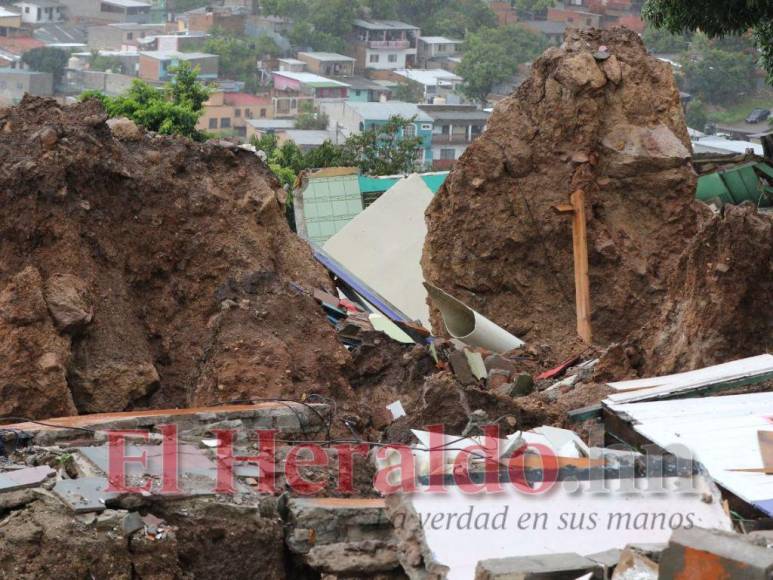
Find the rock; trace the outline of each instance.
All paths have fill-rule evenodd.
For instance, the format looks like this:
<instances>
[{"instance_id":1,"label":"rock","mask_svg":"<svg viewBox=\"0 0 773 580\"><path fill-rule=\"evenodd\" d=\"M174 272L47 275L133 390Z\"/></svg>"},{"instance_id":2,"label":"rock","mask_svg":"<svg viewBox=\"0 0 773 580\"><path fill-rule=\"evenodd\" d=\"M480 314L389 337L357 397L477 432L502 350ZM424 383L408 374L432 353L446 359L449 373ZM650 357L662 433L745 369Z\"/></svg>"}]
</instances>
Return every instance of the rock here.
<instances>
[{"instance_id":1,"label":"rock","mask_svg":"<svg viewBox=\"0 0 773 580\"><path fill-rule=\"evenodd\" d=\"M50 313L53 318L58 329L64 332L72 334L79 332L93 320L93 308L86 284L78 277L67 274L55 274L46 281L45 288L45 299Z\"/></svg>"},{"instance_id":2,"label":"rock","mask_svg":"<svg viewBox=\"0 0 773 580\"><path fill-rule=\"evenodd\" d=\"M135 122L125 117L115 118L107 120L107 124L110 128L113 135L119 140L134 141L141 140L144 134L143 130L139 128Z\"/></svg>"},{"instance_id":3,"label":"rock","mask_svg":"<svg viewBox=\"0 0 773 580\"><path fill-rule=\"evenodd\" d=\"M626 547L621 553L620 558L612 576L612 580L658 580L658 564L651 560L645 555L631 547Z\"/></svg>"},{"instance_id":4,"label":"rock","mask_svg":"<svg viewBox=\"0 0 773 580\"><path fill-rule=\"evenodd\" d=\"M306 557L306 562L313 568L325 573L349 576L354 575L371 575L372 573L385 572L398 568L399 564L396 546L391 543L373 540L365 540L360 542L336 543L312 547Z\"/></svg>"},{"instance_id":5,"label":"rock","mask_svg":"<svg viewBox=\"0 0 773 580\"><path fill-rule=\"evenodd\" d=\"M448 354L448 360L457 379L462 385L472 385L478 383L478 379L474 376L469 364L468 359L464 351L454 350Z\"/></svg>"},{"instance_id":6,"label":"rock","mask_svg":"<svg viewBox=\"0 0 773 580\"><path fill-rule=\"evenodd\" d=\"M525 557L517 557L483 560L477 563L475 580L534 580L550 578L580 578L589 573L591 578L599 580L603 578L604 570L602 566L589 559L573 553L567 553Z\"/></svg>"},{"instance_id":7,"label":"rock","mask_svg":"<svg viewBox=\"0 0 773 580\"><path fill-rule=\"evenodd\" d=\"M531 394L535 388L533 377L527 373L520 373L515 377L513 382L514 388L511 396L525 396Z\"/></svg>"},{"instance_id":8,"label":"rock","mask_svg":"<svg viewBox=\"0 0 773 580\"><path fill-rule=\"evenodd\" d=\"M601 63L601 67L608 80L617 85L622 81L622 69L619 61L615 55L611 55L609 58Z\"/></svg>"},{"instance_id":9,"label":"rock","mask_svg":"<svg viewBox=\"0 0 773 580\"><path fill-rule=\"evenodd\" d=\"M132 511L124 516L121 522L121 528L124 535L129 536L135 532L143 529L146 526L141 515L137 512Z\"/></svg>"},{"instance_id":10,"label":"rock","mask_svg":"<svg viewBox=\"0 0 773 580\"><path fill-rule=\"evenodd\" d=\"M587 87L594 89L598 89L604 86L607 81L605 74L600 70L593 56L587 52L582 52L561 61L555 73L556 80L561 84L569 88L576 93Z\"/></svg>"},{"instance_id":11,"label":"rock","mask_svg":"<svg viewBox=\"0 0 773 580\"><path fill-rule=\"evenodd\" d=\"M68 384L66 370L71 358L69 339L59 335L48 313L43 295L42 280L37 268L28 267L11 278L0 291L0 381L0 415L12 415L36 418L73 415L77 413Z\"/></svg>"},{"instance_id":12,"label":"rock","mask_svg":"<svg viewBox=\"0 0 773 580\"><path fill-rule=\"evenodd\" d=\"M490 372L495 369L499 369L507 371L508 373L512 373L516 371L515 363L511 360L499 354L493 354L486 357L484 361L486 369Z\"/></svg>"},{"instance_id":13,"label":"rock","mask_svg":"<svg viewBox=\"0 0 773 580\"><path fill-rule=\"evenodd\" d=\"M46 149L51 149L56 144L58 140L58 136L56 130L51 127L45 127L38 132L37 136L39 140L42 147Z\"/></svg>"},{"instance_id":14,"label":"rock","mask_svg":"<svg viewBox=\"0 0 773 580\"><path fill-rule=\"evenodd\" d=\"M79 409L85 413L96 413L116 409L125 409L133 402L149 395L158 387L159 376L155 367L150 362L139 362L105 361L100 364L78 369L72 373L71 378L73 393L78 402Z\"/></svg>"},{"instance_id":15,"label":"rock","mask_svg":"<svg viewBox=\"0 0 773 580\"><path fill-rule=\"evenodd\" d=\"M488 377L486 383L487 387L491 390L495 390L509 382L510 378L510 372L505 370L499 369L494 369L488 372Z\"/></svg>"}]
</instances>

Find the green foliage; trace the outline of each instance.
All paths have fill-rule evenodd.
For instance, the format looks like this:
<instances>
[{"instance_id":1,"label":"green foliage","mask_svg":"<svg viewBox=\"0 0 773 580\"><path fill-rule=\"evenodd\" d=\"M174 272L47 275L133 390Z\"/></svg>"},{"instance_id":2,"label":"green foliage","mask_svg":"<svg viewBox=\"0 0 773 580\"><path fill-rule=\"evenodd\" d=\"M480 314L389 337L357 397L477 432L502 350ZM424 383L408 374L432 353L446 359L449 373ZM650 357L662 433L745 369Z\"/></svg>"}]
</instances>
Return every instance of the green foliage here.
<instances>
[{"instance_id":1,"label":"green foliage","mask_svg":"<svg viewBox=\"0 0 773 580\"><path fill-rule=\"evenodd\" d=\"M674 34L664 29L659 29L651 26L647 26L642 36L643 41L649 50L654 53L674 53L686 51L688 49L691 35L688 33L678 34Z\"/></svg>"},{"instance_id":2,"label":"green foliage","mask_svg":"<svg viewBox=\"0 0 773 580\"><path fill-rule=\"evenodd\" d=\"M134 80L126 94L115 97L110 97L95 91L85 91L79 99L96 98L101 101L109 117L127 117L148 130L168 135L177 134L202 141L205 137L195 127L202 111L202 106L208 95L208 89L197 80L197 73L184 61L174 71L176 78L162 90L157 89L144 81Z\"/></svg>"},{"instance_id":3,"label":"green foliage","mask_svg":"<svg viewBox=\"0 0 773 580\"><path fill-rule=\"evenodd\" d=\"M473 33L485 28L492 28L497 26L496 16L489 6L480 0L452 0L443 4L438 10L434 11L422 26L422 34L429 35L440 35L455 38L463 38L469 33Z\"/></svg>"},{"instance_id":4,"label":"green foliage","mask_svg":"<svg viewBox=\"0 0 773 580\"><path fill-rule=\"evenodd\" d=\"M536 14L547 12L547 9L555 5L555 0L513 0L512 4L520 14L528 16L533 16Z\"/></svg>"},{"instance_id":5,"label":"green foliage","mask_svg":"<svg viewBox=\"0 0 773 580\"><path fill-rule=\"evenodd\" d=\"M420 137L406 137L403 130L407 125L415 122L414 118L408 119L398 116L394 116L381 126L349 136L343 146L345 156L353 160L363 173L375 175L385 175L410 172L415 169L420 152L422 141Z\"/></svg>"},{"instance_id":6,"label":"green foliage","mask_svg":"<svg viewBox=\"0 0 773 580\"><path fill-rule=\"evenodd\" d=\"M707 111L705 105L698 98L688 104L686 111L685 117L688 127L695 129L699 131L703 131L708 121Z\"/></svg>"},{"instance_id":7,"label":"green foliage","mask_svg":"<svg viewBox=\"0 0 773 580\"><path fill-rule=\"evenodd\" d=\"M642 14L646 20L657 28L662 28L676 34L700 30L711 38L721 38L734 35L741 36L751 30L755 41L761 53L761 61L768 73L768 81L773 85L773 3L768 0L647 0Z\"/></svg>"},{"instance_id":8,"label":"green foliage","mask_svg":"<svg viewBox=\"0 0 773 580\"><path fill-rule=\"evenodd\" d=\"M289 41L296 47L311 47L315 50L341 52L346 49L345 37L351 32L353 20L357 17L360 7L360 0L270 0L262 3L262 9L265 14L272 14L288 17L293 20L293 25L288 34Z\"/></svg>"},{"instance_id":9,"label":"green foliage","mask_svg":"<svg viewBox=\"0 0 773 580\"><path fill-rule=\"evenodd\" d=\"M358 166L363 173L375 175L387 175L412 172L416 167L422 143L421 137L405 137L404 128L416 120L399 117L391 117L385 124L349 137L343 145L335 145L328 140L319 147L305 153L291 141L286 142L280 146L275 135L270 133L263 135L260 139L252 138L251 144L266 154L268 166L287 190L291 192L297 175L306 169L341 166Z\"/></svg>"},{"instance_id":10,"label":"green foliage","mask_svg":"<svg viewBox=\"0 0 773 580\"><path fill-rule=\"evenodd\" d=\"M327 128L329 121L328 115L324 113L315 111L312 103L308 101L304 101L299 106L299 112L295 122L295 128L305 130L322 130Z\"/></svg>"},{"instance_id":11,"label":"green foliage","mask_svg":"<svg viewBox=\"0 0 773 580\"><path fill-rule=\"evenodd\" d=\"M409 80L406 82L401 82L393 92L392 98L395 100L412 103L419 103L423 101L424 95L422 85L414 81Z\"/></svg>"},{"instance_id":12,"label":"green foliage","mask_svg":"<svg viewBox=\"0 0 773 580\"><path fill-rule=\"evenodd\" d=\"M221 77L245 82L248 90L256 90L258 85L257 68L257 61L267 55L274 56L280 55L281 50L269 36L263 36L256 38L239 37L220 30L214 30L202 48L206 52L219 55L219 68Z\"/></svg>"},{"instance_id":13,"label":"green foliage","mask_svg":"<svg viewBox=\"0 0 773 580\"><path fill-rule=\"evenodd\" d=\"M59 83L63 76L69 58L67 53L61 49L48 47L39 47L30 50L23 54L21 59L24 64L34 71L52 73L55 84Z\"/></svg>"},{"instance_id":14,"label":"green foliage","mask_svg":"<svg viewBox=\"0 0 773 580\"><path fill-rule=\"evenodd\" d=\"M464 94L471 99L484 104L487 96L495 85L508 80L515 74L518 65L530 61L546 49L549 43L544 35L519 25L510 25L505 27L483 30L479 33L470 35L465 42L463 57L457 72L464 80L461 89Z\"/></svg>"},{"instance_id":15,"label":"green foliage","mask_svg":"<svg viewBox=\"0 0 773 580\"><path fill-rule=\"evenodd\" d=\"M125 74L127 72L125 69L124 63L121 58L113 56L107 56L101 55L96 51L92 51L89 68L94 71L100 71L104 72L109 70L115 73Z\"/></svg>"},{"instance_id":16,"label":"green foliage","mask_svg":"<svg viewBox=\"0 0 773 580\"><path fill-rule=\"evenodd\" d=\"M754 59L750 56L743 53L733 53L715 49L706 49L688 59L683 65L682 72L684 76L684 86L687 91L697 96L706 103L723 105L730 103L749 94L754 91Z\"/></svg>"}]
</instances>

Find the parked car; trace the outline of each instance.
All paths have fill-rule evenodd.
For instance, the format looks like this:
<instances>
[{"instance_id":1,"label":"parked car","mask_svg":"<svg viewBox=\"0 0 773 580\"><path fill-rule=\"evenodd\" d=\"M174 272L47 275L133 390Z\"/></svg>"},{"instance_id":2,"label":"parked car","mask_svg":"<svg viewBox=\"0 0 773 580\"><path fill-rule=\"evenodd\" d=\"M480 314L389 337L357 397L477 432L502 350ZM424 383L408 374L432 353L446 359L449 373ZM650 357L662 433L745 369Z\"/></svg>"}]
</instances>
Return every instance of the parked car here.
<instances>
[{"instance_id":1,"label":"parked car","mask_svg":"<svg viewBox=\"0 0 773 580\"><path fill-rule=\"evenodd\" d=\"M745 119L746 123L753 124L761 122L767 119L770 115L770 110L761 108L755 108Z\"/></svg>"}]
</instances>

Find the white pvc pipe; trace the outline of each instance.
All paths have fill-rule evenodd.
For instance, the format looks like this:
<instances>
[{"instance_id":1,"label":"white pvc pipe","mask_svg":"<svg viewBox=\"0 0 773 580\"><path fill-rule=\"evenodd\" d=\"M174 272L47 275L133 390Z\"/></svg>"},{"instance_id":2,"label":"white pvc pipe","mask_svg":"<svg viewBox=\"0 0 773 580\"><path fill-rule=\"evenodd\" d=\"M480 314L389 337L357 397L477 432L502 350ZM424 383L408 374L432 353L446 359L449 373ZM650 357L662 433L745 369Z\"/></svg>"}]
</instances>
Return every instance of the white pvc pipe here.
<instances>
[{"instance_id":1,"label":"white pvc pipe","mask_svg":"<svg viewBox=\"0 0 773 580\"><path fill-rule=\"evenodd\" d=\"M471 346L481 347L496 353L503 353L524 346L524 342L444 291L424 281L425 286L430 297L442 316L446 329L451 336Z\"/></svg>"}]
</instances>

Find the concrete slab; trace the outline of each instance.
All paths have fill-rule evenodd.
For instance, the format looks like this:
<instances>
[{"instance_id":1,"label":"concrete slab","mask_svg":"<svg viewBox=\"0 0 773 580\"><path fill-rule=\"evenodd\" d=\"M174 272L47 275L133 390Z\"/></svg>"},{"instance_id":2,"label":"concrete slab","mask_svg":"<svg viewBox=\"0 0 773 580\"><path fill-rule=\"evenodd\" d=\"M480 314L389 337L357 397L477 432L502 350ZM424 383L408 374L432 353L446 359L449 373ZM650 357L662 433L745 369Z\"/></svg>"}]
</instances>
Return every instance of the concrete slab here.
<instances>
[{"instance_id":1,"label":"concrete slab","mask_svg":"<svg viewBox=\"0 0 773 580\"><path fill-rule=\"evenodd\" d=\"M47 478L55 476L56 471L47 466L38 466L19 469L0 473L0 493L12 491L25 488L36 487L41 485Z\"/></svg>"},{"instance_id":2,"label":"concrete slab","mask_svg":"<svg viewBox=\"0 0 773 580\"><path fill-rule=\"evenodd\" d=\"M604 578L604 571L602 566L591 560L574 553L549 554L548 555L485 560L478 562L475 574L475 580L535 580L549 578L553 580L575 580L580 577L587 578L595 578L600 580Z\"/></svg>"},{"instance_id":3,"label":"concrete slab","mask_svg":"<svg viewBox=\"0 0 773 580\"><path fill-rule=\"evenodd\" d=\"M108 485L107 478L91 477L68 480L59 480L53 489L53 493L76 513L100 512L106 509L106 501L117 498L119 494L105 491Z\"/></svg>"}]
</instances>

